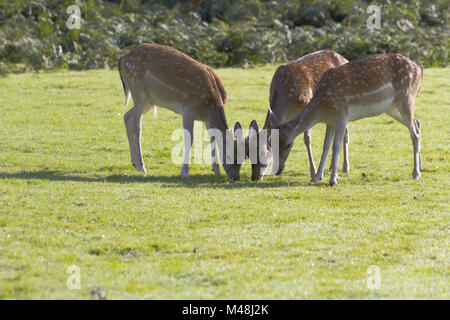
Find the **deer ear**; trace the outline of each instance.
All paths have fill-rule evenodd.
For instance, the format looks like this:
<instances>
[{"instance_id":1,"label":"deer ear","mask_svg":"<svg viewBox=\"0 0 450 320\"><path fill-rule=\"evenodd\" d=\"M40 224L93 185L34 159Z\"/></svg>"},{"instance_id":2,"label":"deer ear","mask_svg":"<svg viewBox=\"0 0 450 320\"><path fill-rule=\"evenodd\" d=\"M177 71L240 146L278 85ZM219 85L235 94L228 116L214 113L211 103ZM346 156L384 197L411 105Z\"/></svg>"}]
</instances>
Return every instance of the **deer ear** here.
<instances>
[{"instance_id":1,"label":"deer ear","mask_svg":"<svg viewBox=\"0 0 450 320\"><path fill-rule=\"evenodd\" d=\"M245 158L248 158L249 156L249 144L250 139L251 138L247 137L245 139Z\"/></svg>"},{"instance_id":2,"label":"deer ear","mask_svg":"<svg viewBox=\"0 0 450 320\"><path fill-rule=\"evenodd\" d=\"M249 137L253 137L252 138L258 135L259 130L256 120L252 120L252 121L249 127Z\"/></svg>"},{"instance_id":3,"label":"deer ear","mask_svg":"<svg viewBox=\"0 0 450 320\"><path fill-rule=\"evenodd\" d=\"M276 117L272 112L273 111L269 110L269 119L268 128L269 130L273 128L278 128L280 125L280 123Z\"/></svg>"},{"instance_id":4,"label":"deer ear","mask_svg":"<svg viewBox=\"0 0 450 320\"><path fill-rule=\"evenodd\" d=\"M250 149L250 144L253 145L257 145L258 141L259 131L258 126L255 120L252 120L252 121L249 127L248 136L246 139L246 156L248 159L249 155Z\"/></svg>"},{"instance_id":5,"label":"deer ear","mask_svg":"<svg viewBox=\"0 0 450 320\"><path fill-rule=\"evenodd\" d=\"M252 120L252 122L250 124L249 129L252 129L256 131L257 132L259 132L259 130L256 120Z\"/></svg>"},{"instance_id":6,"label":"deer ear","mask_svg":"<svg viewBox=\"0 0 450 320\"><path fill-rule=\"evenodd\" d=\"M242 140L243 138L243 133L241 124L238 122L236 122L234 128L234 135L237 140Z\"/></svg>"}]
</instances>

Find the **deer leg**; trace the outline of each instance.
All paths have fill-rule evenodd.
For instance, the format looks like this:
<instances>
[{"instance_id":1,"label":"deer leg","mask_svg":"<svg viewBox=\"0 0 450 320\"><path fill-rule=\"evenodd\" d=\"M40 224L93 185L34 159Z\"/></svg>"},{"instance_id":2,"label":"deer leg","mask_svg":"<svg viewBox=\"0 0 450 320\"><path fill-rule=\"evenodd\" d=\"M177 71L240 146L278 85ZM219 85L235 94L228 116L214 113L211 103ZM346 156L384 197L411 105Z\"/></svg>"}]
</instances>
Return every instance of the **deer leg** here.
<instances>
[{"instance_id":1,"label":"deer leg","mask_svg":"<svg viewBox=\"0 0 450 320\"><path fill-rule=\"evenodd\" d=\"M181 174L181 179L188 178L189 178L189 169L190 151L193 141L193 134L194 118L188 115L184 114L183 113L184 145L185 143L184 158Z\"/></svg>"},{"instance_id":2,"label":"deer leg","mask_svg":"<svg viewBox=\"0 0 450 320\"><path fill-rule=\"evenodd\" d=\"M405 121L400 113L397 108L391 108L386 113L399 122L403 125L409 130L408 122ZM416 127L416 131L419 132L419 136L420 134L420 129L421 125L419 120L420 119L414 118L414 123ZM419 150L419 170L422 171L422 152L423 151Z\"/></svg>"},{"instance_id":3,"label":"deer leg","mask_svg":"<svg viewBox=\"0 0 450 320\"><path fill-rule=\"evenodd\" d=\"M312 179L315 176L316 172L316 168L314 163L313 158L311 147L311 129L308 129L308 130L304 132L304 143L305 143L308 155L310 167L310 175Z\"/></svg>"},{"instance_id":4,"label":"deer leg","mask_svg":"<svg viewBox=\"0 0 450 320\"><path fill-rule=\"evenodd\" d=\"M416 131L418 132L420 138L421 127L421 123L418 118L414 118L414 122L416 127ZM419 170L422 171L422 159L421 150L419 147Z\"/></svg>"},{"instance_id":5,"label":"deer leg","mask_svg":"<svg viewBox=\"0 0 450 320\"><path fill-rule=\"evenodd\" d=\"M343 153L344 157L343 162L343 172L349 172L350 168L350 166L348 156L348 147L349 141L348 126L345 131L344 139L343 144L344 142L344 148Z\"/></svg>"},{"instance_id":6,"label":"deer leg","mask_svg":"<svg viewBox=\"0 0 450 320\"><path fill-rule=\"evenodd\" d=\"M211 147L212 166L212 171L213 171L215 175L221 175L220 168L217 157L216 152L216 147L215 138L213 135L210 139Z\"/></svg>"},{"instance_id":7,"label":"deer leg","mask_svg":"<svg viewBox=\"0 0 450 320\"><path fill-rule=\"evenodd\" d=\"M410 126L408 122L408 121L405 120L400 112L396 107L393 107L386 112L386 113L410 130ZM420 133L421 124L419 120L416 118L414 118L414 124L416 132ZM423 170L422 169L422 162L421 151L419 148L419 155L418 159L419 163L419 171Z\"/></svg>"},{"instance_id":8,"label":"deer leg","mask_svg":"<svg viewBox=\"0 0 450 320\"><path fill-rule=\"evenodd\" d=\"M130 153L133 166L139 171L146 173L146 169L143 160L142 156L141 143L141 134L142 116L145 108L145 104L137 104L127 112L124 116L124 122L126 127L127 135L130 147Z\"/></svg>"},{"instance_id":9,"label":"deer leg","mask_svg":"<svg viewBox=\"0 0 450 320\"><path fill-rule=\"evenodd\" d=\"M313 182L317 182L321 180L322 179L326 161L327 157L335 132L335 126L333 126L327 125L323 148L323 151L319 167L315 175L312 179Z\"/></svg>"},{"instance_id":10,"label":"deer leg","mask_svg":"<svg viewBox=\"0 0 450 320\"><path fill-rule=\"evenodd\" d=\"M418 180L420 177L421 157L420 134L420 121L414 117L414 101L409 98L400 102L398 106L399 111L403 120L404 125L408 127L410 134L413 146L414 166L412 175L413 179Z\"/></svg>"},{"instance_id":11,"label":"deer leg","mask_svg":"<svg viewBox=\"0 0 450 320\"><path fill-rule=\"evenodd\" d=\"M343 172L349 172L350 167L348 157L348 144L349 140L348 131L348 127L347 127L344 138L344 147L343 154L344 152L343 168ZM332 171L332 165L330 162L330 165L329 170Z\"/></svg>"},{"instance_id":12,"label":"deer leg","mask_svg":"<svg viewBox=\"0 0 450 320\"><path fill-rule=\"evenodd\" d=\"M410 129L409 127L411 137L413 144L414 158L414 162L413 179L417 180L420 178L421 164L421 155L420 134L420 129L419 129L415 126L414 121L411 124Z\"/></svg>"},{"instance_id":13,"label":"deer leg","mask_svg":"<svg viewBox=\"0 0 450 320\"><path fill-rule=\"evenodd\" d=\"M332 169L332 171L330 179L330 185L332 186L336 184L338 180L338 169L339 153L342 145L343 139L345 135L347 124L345 121L340 121L336 123L335 132L333 144L332 161L331 165Z\"/></svg>"}]
</instances>

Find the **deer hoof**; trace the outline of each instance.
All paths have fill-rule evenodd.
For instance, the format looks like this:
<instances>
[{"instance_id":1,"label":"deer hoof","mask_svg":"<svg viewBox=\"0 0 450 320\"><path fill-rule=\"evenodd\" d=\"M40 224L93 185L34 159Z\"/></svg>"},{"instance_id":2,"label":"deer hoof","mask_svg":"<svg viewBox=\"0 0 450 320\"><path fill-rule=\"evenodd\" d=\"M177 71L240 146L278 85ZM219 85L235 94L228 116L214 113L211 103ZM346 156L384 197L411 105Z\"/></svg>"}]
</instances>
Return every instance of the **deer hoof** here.
<instances>
[{"instance_id":1,"label":"deer hoof","mask_svg":"<svg viewBox=\"0 0 450 320\"><path fill-rule=\"evenodd\" d=\"M146 169L144 165L134 165L137 170L146 174L147 173Z\"/></svg>"},{"instance_id":2,"label":"deer hoof","mask_svg":"<svg viewBox=\"0 0 450 320\"><path fill-rule=\"evenodd\" d=\"M415 180L419 180L420 178L420 172L413 172L413 179Z\"/></svg>"},{"instance_id":3,"label":"deer hoof","mask_svg":"<svg viewBox=\"0 0 450 320\"><path fill-rule=\"evenodd\" d=\"M181 173L181 177L182 179L186 179L189 178L189 170L187 165L183 165Z\"/></svg>"},{"instance_id":4,"label":"deer hoof","mask_svg":"<svg viewBox=\"0 0 450 320\"><path fill-rule=\"evenodd\" d=\"M212 167L212 171L213 171L215 175L220 176L221 174L219 165L215 164L217 165L213 165Z\"/></svg>"},{"instance_id":5,"label":"deer hoof","mask_svg":"<svg viewBox=\"0 0 450 320\"><path fill-rule=\"evenodd\" d=\"M337 177L334 176L330 178L330 186L332 186L336 185L338 181Z\"/></svg>"}]
</instances>

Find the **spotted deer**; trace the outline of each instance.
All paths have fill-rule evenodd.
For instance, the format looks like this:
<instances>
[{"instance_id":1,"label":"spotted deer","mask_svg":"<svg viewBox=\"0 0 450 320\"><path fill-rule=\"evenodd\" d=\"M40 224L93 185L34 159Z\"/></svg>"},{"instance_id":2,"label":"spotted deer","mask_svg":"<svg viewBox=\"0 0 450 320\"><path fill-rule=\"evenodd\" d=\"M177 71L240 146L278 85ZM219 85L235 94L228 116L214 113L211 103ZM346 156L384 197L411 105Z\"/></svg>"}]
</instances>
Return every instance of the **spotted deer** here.
<instances>
[{"instance_id":1,"label":"spotted deer","mask_svg":"<svg viewBox=\"0 0 450 320\"><path fill-rule=\"evenodd\" d=\"M375 116L386 113L408 128L412 139L414 159L413 179L419 179L422 166L420 143L420 134L421 126L420 122L414 115L415 101L423 76L423 68L418 64L399 54L376 54L361 57L341 66L327 70L319 82L314 96L301 113L287 123L282 124L273 113L269 113L269 120L273 129L279 129L279 158L280 164L284 164L289 154L295 137L308 130L316 124L322 122L326 124L326 132L322 156L319 167L312 181L316 182L322 179L327 155L333 141L330 185L335 185L338 180L338 158L348 122Z\"/></svg>"},{"instance_id":2,"label":"spotted deer","mask_svg":"<svg viewBox=\"0 0 450 320\"><path fill-rule=\"evenodd\" d=\"M228 157L221 162L229 180L239 180L240 165L232 159L228 159L230 154L227 150L227 137L233 140L231 145L236 145L238 137L228 135L229 131L224 111L224 105L227 100L227 94L221 81L211 68L170 47L156 44L142 44L120 58L118 67L126 98L125 106L132 96L135 105L124 115L124 119L129 143L132 163L137 170L146 173L146 169L143 161L141 147L141 128L143 115L157 105L168 109L182 116L185 149L181 177L189 178L189 165L190 151L192 144L194 119L203 121L208 129L215 129L221 133L223 138L220 144L212 134L211 140L212 169L215 174L220 175L220 170L216 153L216 144L219 148L220 154ZM236 130L240 125L236 124Z\"/></svg>"},{"instance_id":3,"label":"spotted deer","mask_svg":"<svg viewBox=\"0 0 450 320\"><path fill-rule=\"evenodd\" d=\"M303 110L313 96L316 87L320 79L327 69L347 63L347 59L335 52L330 50L323 50L309 54L289 63L281 65L276 71L271 82L269 99L270 103L269 109L280 123L284 123L292 119ZM252 180L260 180L267 169L271 156L271 146L263 141L262 148L266 150L258 150L257 155L261 152L265 152L267 156L266 161L261 161L259 156L252 165ZM316 168L313 159L311 148L311 130L309 129L304 132L304 141L307 150L309 161L311 178L316 174ZM250 124L249 136L246 140L247 145L249 140L257 141L264 138L260 135L257 123L254 119ZM349 171L348 152L348 132L346 132L343 172ZM263 129L269 130L265 137L270 137L270 123L269 118L270 112L268 112L266 118ZM279 175L283 172L284 165L279 167L275 173Z\"/></svg>"}]
</instances>

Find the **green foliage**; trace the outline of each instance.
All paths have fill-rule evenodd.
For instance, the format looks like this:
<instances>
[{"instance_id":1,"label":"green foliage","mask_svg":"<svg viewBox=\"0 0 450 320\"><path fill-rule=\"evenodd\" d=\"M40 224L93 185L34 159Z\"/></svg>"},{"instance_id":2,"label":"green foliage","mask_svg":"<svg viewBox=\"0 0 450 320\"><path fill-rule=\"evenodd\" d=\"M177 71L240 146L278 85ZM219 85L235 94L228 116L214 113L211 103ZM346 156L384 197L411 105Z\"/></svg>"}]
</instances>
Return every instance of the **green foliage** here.
<instances>
[{"instance_id":1,"label":"green foliage","mask_svg":"<svg viewBox=\"0 0 450 320\"><path fill-rule=\"evenodd\" d=\"M28 1L24 0L16 1L0 0L0 72L58 68L87 69L115 66L119 57L138 44L144 42L155 42L172 46L205 63L216 66L226 66L283 62L320 49L328 48L336 50L350 59L370 53L397 52L408 56L427 66L444 66L448 64L450 47L448 22L449 14L446 0L436 0L417 3L412 1L380 2L382 29L370 31L366 26L368 1L313 0L295 1L237 0L149 0L105 1L97 0L75 1L41 0ZM69 16L65 9L73 3L80 5L82 18L80 30L68 30L65 24Z\"/></svg>"}]
</instances>

